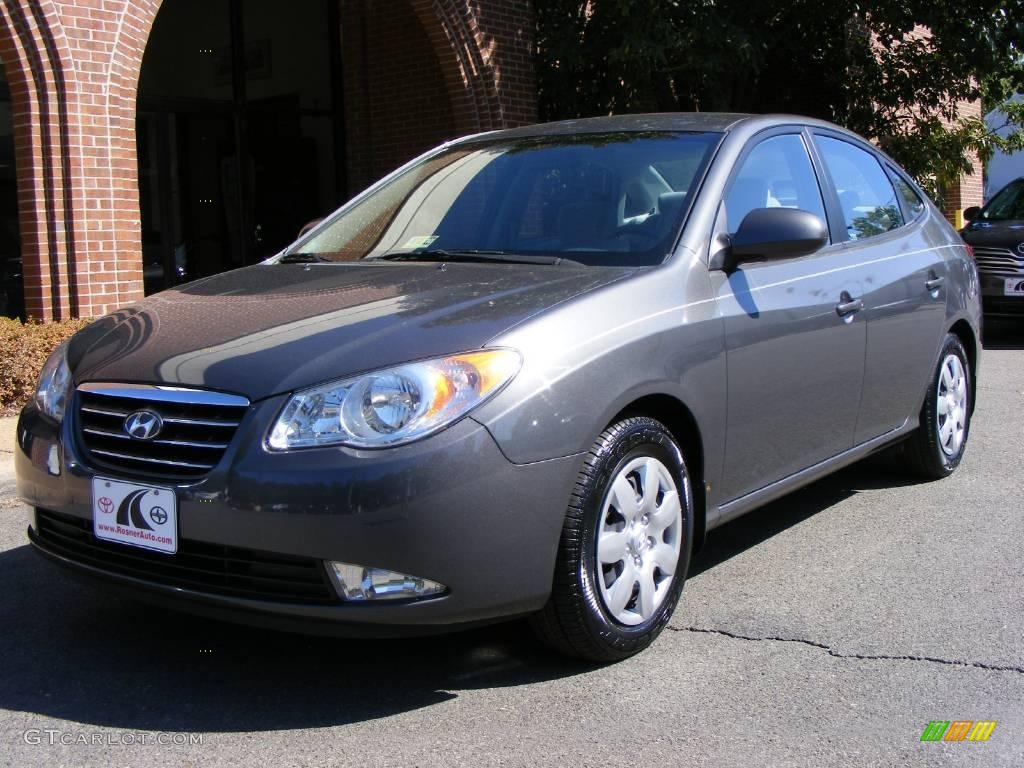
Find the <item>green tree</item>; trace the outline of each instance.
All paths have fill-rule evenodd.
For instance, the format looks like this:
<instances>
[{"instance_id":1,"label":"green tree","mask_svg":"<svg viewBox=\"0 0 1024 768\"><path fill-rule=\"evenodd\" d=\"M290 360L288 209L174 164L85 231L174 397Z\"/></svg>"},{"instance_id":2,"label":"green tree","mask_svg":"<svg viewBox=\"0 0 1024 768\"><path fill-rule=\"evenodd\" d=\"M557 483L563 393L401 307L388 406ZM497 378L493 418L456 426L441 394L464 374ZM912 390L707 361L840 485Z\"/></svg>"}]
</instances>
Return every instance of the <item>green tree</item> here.
<instances>
[{"instance_id":1,"label":"green tree","mask_svg":"<svg viewBox=\"0 0 1024 768\"><path fill-rule=\"evenodd\" d=\"M1024 89L1024 65L1021 58L1024 27L1024 0L1000 3L972 0L950 3L916 0L879 0L870 4L849 0L689 0L534 0L537 8L541 114L547 119L643 111L687 111L792 112L831 120L872 138L911 172L932 194L971 169L967 153L977 151L985 158L998 148L1008 151L1024 147L1024 106L1008 109L1015 131L1002 138L986 128L982 120L962 114L961 103L983 98L989 107Z\"/></svg>"}]
</instances>

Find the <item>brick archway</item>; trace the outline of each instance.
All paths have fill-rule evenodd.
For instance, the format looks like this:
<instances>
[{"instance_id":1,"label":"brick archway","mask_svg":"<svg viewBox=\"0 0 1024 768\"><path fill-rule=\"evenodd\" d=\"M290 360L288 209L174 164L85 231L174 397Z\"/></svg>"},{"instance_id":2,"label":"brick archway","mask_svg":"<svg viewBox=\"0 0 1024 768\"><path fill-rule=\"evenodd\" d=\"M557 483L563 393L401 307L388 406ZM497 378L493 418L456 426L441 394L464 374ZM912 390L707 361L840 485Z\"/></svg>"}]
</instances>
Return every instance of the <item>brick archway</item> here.
<instances>
[{"instance_id":1,"label":"brick archway","mask_svg":"<svg viewBox=\"0 0 1024 768\"><path fill-rule=\"evenodd\" d=\"M11 90L26 309L31 317L43 320L99 315L143 297L141 234L135 126L138 83L147 40L163 0L114 0L85 4L69 0L0 0L0 54ZM535 119L536 109L532 64L532 10L526 0L408 0L434 49L446 85L453 117L450 135L521 124ZM365 13L385 13L382 4L363 0ZM342 0L343 8L360 0Z\"/></svg>"},{"instance_id":2,"label":"brick archway","mask_svg":"<svg viewBox=\"0 0 1024 768\"><path fill-rule=\"evenodd\" d=\"M142 297L141 253L134 122L136 87L145 41L160 3L156 1L109 0L101 7L84 7L69 0L1 0L0 5L0 51L11 91L26 310L30 317L45 320L98 315Z\"/></svg>"},{"instance_id":3,"label":"brick archway","mask_svg":"<svg viewBox=\"0 0 1024 768\"><path fill-rule=\"evenodd\" d=\"M532 61L533 19L531 4L518 0L500 0L496 2L476 3L469 0L413 0L413 7L432 40L451 95L459 132L481 131L526 124L536 120L536 88Z\"/></svg>"}]
</instances>

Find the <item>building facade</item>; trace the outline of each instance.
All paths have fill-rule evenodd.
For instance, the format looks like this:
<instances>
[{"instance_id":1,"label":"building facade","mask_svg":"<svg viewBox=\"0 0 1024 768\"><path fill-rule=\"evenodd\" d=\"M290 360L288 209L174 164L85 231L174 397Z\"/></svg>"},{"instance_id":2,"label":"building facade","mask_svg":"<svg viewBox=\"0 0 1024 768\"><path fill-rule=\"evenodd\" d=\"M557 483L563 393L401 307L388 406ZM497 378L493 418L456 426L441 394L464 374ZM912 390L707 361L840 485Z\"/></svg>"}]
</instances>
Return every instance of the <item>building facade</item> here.
<instances>
[{"instance_id":1,"label":"building facade","mask_svg":"<svg viewBox=\"0 0 1024 768\"><path fill-rule=\"evenodd\" d=\"M291 241L303 223L324 215L370 182L437 142L462 134L535 122L536 90L532 59L534 25L529 0L299 0L286 4L268 0L5 0L0 3L0 52L5 80L0 86L0 249L3 260L4 313L46 320L99 315L175 283L259 261Z\"/></svg>"},{"instance_id":2,"label":"building facade","mask_svg":"<svg viewBox=\"0 0 1024 768\"><path fill-rule=\"evenodd\" d=\"M325 215L365 186L427 148L453 136L534 122L537 115L532 0L169 0L0 0L0 314L47 320L97 316L171 285L262 260L290 242L305 223ZM948 191L945 202L951 220L982 198L979 173Z\"/></svg>"}]
</instances>

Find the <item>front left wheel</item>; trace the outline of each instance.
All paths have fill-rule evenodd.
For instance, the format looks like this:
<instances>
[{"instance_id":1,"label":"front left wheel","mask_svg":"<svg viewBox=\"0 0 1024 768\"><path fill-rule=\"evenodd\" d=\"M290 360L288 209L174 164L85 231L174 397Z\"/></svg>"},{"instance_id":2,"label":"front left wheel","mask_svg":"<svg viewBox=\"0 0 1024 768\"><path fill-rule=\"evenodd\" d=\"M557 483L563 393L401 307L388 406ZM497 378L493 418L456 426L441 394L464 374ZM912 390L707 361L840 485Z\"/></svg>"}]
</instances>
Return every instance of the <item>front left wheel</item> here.
<instances>
[{"instance_id":1,"label":"front left wheel","mask_svg":"<svg viewBox=\"0 0 1024 768\"><path fill-rule=\"evenodd\" d=\"M586 457L564 521L551 597L545 607L531 619L532 626L543 641L565 654L594 661L606 662L625 659L650 645L669 621L680 595L689 563L693 528L693 505L690 480L683 454L668 429L655 419L640 416L624 419L604 431Z\"/></svg>"}]
</instances>

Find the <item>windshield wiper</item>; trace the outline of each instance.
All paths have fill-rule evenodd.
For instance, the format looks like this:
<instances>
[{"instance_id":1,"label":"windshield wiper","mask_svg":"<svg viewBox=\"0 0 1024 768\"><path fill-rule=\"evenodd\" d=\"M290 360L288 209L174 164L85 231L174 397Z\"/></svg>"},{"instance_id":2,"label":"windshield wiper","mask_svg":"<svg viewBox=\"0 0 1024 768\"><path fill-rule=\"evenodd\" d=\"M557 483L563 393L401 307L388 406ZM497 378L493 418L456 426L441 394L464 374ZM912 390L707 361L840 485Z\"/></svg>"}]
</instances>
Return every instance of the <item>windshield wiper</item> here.
<instances>
[{"instance_id":1,"label":"windshield wiper","mask_svg":"<svg viewBox=\"0 0 1024 768\"><path fill-rule=\"evenodd\" d=\"M320 254L314 253L289 253L279 259L276 263L314 263L329 262L329 259Z\"/></svg>"},{"instance_id":2,"label":"windshield wiper","mask_svg":"<svg viewBox=\"0 0 1024 768\"><path fill-rule=\"evenodd\" d=\"M397 252L390 252L379 255L365 257L364 260L386 260L435 261L446 262L453 261L476 262L494 262L549 265L566 264L580 264L580 262L555 256L516 254L494 250L458 250L433 249L428 250Z\"/></svg>"}]
</instances>

